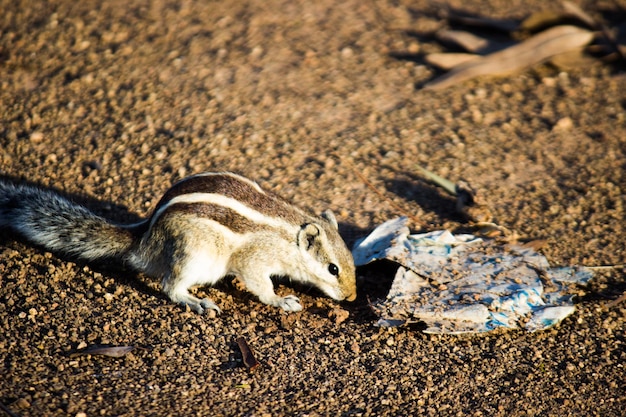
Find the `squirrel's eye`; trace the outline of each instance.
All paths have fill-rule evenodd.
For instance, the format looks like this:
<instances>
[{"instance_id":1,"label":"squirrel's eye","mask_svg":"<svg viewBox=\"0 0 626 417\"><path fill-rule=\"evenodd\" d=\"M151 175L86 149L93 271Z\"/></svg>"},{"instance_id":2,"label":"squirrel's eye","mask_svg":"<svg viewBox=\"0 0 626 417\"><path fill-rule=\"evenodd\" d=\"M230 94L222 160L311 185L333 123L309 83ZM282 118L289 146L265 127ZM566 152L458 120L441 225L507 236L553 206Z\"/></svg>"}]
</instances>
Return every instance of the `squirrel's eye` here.
<instances>
[{"instance_id":1,"label":"squirrel's eye","mask_svg":"<svg viewBox=\"0 0 626 417\"><path fill-rule=\"evenodd\" d=\"M335 276L338 276L339 274L339 269L336 264L331 263L330 265L329 263L328 269L331 274Z\"/></svg>"}]
</instances>

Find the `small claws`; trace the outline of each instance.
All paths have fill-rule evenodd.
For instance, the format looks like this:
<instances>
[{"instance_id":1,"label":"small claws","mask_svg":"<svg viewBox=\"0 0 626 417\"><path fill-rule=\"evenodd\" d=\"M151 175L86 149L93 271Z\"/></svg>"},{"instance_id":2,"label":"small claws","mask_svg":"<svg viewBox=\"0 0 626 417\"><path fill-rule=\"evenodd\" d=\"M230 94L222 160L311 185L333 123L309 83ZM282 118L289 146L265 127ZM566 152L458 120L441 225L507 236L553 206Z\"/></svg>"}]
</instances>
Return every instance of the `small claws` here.
<instances>
[{"instance_id":1,"label":"small claws","mask_svg":"<svg viewBox=\"0 0 626 417\"><path fill-rule=\"evenodd\" d=\"M188 306L191 310L199 314L204 314L206 310L214 310L217 314L221 314L221 309L211 300L207 298L200 299L193 296L189 294L184 294L173 297L169 297L174 301L184 306Z\"/></svg>"},{"instance_id":2,"label":"small claws","mask_svg":"<svg viewBox=\"0 0 626 417\"><path fill-rule=\"evenodd\" d=\"M200 300L200 305L202 309L210 309L214 311L219 315L222 312L218 305L216 304L211 300L207 298L204 298ZM205 311L201 311L200 314L201 314Z\"/></svg>"},{"instance_id":3,"label":"small claws","mask_svg":"<svg viewBox=\"0 0 626 417\"><path fill-rule=\"evenodd\" d=\"M300 302L299 298L294 295L288 295L281 298L280 297L276 305L286 311L293 312L297 311L301 311L303 307Z\"/></svg>"}]
</instances>

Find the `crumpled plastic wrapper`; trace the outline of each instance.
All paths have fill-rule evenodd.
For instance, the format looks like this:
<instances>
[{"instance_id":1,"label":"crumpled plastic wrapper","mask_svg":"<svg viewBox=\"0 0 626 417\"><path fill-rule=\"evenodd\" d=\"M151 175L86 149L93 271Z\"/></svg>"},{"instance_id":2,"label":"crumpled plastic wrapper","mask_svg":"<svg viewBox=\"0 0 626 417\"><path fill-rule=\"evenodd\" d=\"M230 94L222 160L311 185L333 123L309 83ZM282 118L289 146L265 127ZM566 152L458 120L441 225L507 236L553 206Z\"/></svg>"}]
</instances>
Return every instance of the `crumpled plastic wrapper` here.
<instances>
[{"instance_id":1,"label":"crumpled plastic wrapper","mask_svg":"<svg viewBox=\"0 0 626 417\"><path fill-rule=\"evenodd\" d=\"M551 268L545 257L532 249L521 245L503 244L466 234L454 235L448 231L439 231L410 235L406 216L388 221L377 228L367 237L357 242L352 252L357 266L362 266L376 260L387 259L400 264L387 298L373 305L380 317L377 325L390 327L415 322L426 323L425 333L445 334L480 333L500 328L519 328L534 331L550 328L572 313L575 309L573 301L577 285L585 285L593 276L592 270L582 267Z\"/></svg>"}]
</instances>

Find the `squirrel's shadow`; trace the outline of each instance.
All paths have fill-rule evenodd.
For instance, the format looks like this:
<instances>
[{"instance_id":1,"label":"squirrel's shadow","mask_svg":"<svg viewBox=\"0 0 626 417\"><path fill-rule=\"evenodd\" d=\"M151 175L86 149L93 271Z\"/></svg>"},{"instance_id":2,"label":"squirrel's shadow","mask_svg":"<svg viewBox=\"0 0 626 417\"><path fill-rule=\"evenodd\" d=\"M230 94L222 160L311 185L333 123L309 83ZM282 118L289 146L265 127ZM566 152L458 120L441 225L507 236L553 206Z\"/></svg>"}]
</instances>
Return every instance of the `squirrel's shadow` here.
<instances>
[{"instance_id":1,"label":"squirrel's shadow","mask_svg":"<svg viewBox=\"0 0 626 417\"><path fill-rule=\"evenodd\" d=\"M423 211L434 213L442 220L447 220L457 222L463 222L466 220L456 211L456 198L449 194L429 180L419 175L404 171L395 174L393 179L387 180L385 183L387 190L409 201L415 202ZM393 170L392 166L387 168Z\"/></svg>"},{"instance_id":2,"label":"squirrel's shadow","mask_svg":"<svg viewBox=\"0 0 626 417\"><path fill-rule=\"evenodd\" d=\"M386 189L409 202L416 203L423 211L436 214L442 222L449 221L462 223L466 220L456 211L456 199L428 180L408 172L398 172L392 179L388 179L384 182ZM371 322L376 316L371 305L379 300L385 300L390 290L399 265L391 261L380 260L357 268L357 278L358 296L355 303L345 303L345 308L355 312L354 322ZM340 234L344 237L349 248L353 248L358 240L367 236L375 228L362 229L349 224L340 224ZM399 216L414 213L398 213ZM396 171L391 166L387 168Z\"/></svg>"}]
</instances>

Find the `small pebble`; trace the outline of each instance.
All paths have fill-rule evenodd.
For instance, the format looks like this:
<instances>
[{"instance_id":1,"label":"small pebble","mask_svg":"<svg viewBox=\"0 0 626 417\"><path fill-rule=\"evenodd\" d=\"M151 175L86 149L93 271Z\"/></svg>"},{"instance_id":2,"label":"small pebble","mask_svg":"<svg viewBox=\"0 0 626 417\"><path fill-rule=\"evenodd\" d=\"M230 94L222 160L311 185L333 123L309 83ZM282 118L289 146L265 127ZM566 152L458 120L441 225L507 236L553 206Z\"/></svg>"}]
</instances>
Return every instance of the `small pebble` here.
<instances>
[{"instance_id":1,"label":"small pebble","mask_svg":"<svg viewBox=\"0 0 626 417\"><path fill-rule=\"evenodd\" d=\"M556 123L553 128L553 130L561 131L565 131L570 130L573 126L573 120L569 117L565 117L560 119L556 122Z\"/></svg>"},{"instance_id":2,"label":"small pebble","mask_svg":"<svg viewBox=\"0 0 626 417\"><path fill-rule=\"evenodd\" d=\"M33 132L30 136L30 141L34 143L38 143L42 142L44 138L44 134L42 132L36 131L38 132Z\"/></svg>"}]
</instances>

